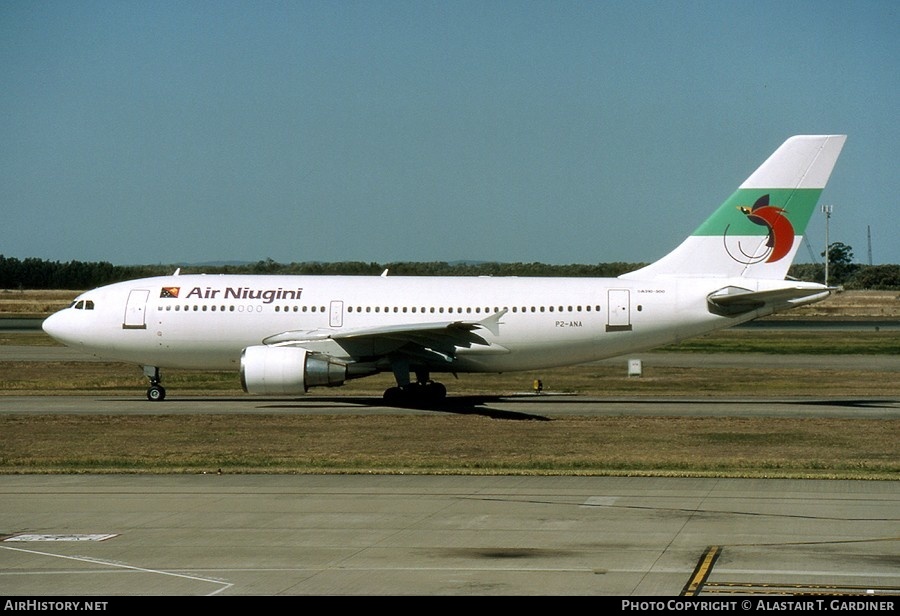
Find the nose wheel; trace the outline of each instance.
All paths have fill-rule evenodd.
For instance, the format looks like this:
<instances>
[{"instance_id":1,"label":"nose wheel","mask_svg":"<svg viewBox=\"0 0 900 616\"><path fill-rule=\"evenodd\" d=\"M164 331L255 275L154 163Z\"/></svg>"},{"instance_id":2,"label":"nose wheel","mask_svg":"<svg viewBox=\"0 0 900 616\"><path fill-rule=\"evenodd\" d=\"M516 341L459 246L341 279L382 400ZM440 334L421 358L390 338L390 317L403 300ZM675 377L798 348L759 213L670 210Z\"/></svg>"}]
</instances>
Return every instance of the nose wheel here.
<instances>
[{"instance_id":1,"label":"nose wheel","mask_svg":"<svg viewBox=\"0 0 900 616\"><path fill-rule=\"evenodd\" d=\"M166 393L165 388L160 385L151 385L147 391L147 396L148 400L153 401L161 401L165 399Z\"/></svg>"},{"instance_id":2,"label":"nose wheel","mask_svg":"<svg viewBox=\"0 0 900 616\"><path fill-rule=\"evenodd\" d=\"M146 394L149 401L161 401L165 399L166 394L166 390L161 384L161 377L158 367L150 366L144 366L143 368L145 375L150 379L150 386L148 389Z\"/></svg>"}]
</instances>

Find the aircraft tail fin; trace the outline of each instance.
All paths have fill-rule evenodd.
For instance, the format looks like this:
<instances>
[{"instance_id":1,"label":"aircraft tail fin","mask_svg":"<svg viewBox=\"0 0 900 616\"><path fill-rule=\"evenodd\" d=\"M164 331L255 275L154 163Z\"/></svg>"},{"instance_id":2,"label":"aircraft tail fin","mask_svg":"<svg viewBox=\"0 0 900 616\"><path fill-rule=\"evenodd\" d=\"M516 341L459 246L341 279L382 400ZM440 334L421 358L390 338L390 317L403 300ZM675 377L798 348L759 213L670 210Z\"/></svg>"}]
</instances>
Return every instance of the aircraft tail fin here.
<instances>
[{"instance_id":1,"label":"aircraft tail fin","mask_svg":"<svg viewBox=\"0 0 900 616\"><path fill-rule=\"evenodd\" d=\"M783 280L802 242L805 230L845 142L847 135L801 135L789 138L689 237L674 250L656 262L620 277L627 279L643 279L661 277L706 277L770 279Z\"/></svg>"}]
</instances>

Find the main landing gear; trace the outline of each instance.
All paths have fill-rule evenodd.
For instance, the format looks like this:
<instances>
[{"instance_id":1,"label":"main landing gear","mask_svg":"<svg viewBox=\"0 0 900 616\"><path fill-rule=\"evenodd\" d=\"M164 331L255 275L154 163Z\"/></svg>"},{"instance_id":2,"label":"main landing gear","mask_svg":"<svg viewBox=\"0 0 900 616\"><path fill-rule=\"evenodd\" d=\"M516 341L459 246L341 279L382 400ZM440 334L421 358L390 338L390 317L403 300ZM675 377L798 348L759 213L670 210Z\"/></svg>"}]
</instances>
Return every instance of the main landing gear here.
<instances>
[{"instance_id":1,"label":"main landing gear","mask_svg":"<svg viewBox=\"0 0 900 616\"><path fill-rule=\"evenodd\" d=\"M394 406L399 406L411 404L417 405L435 403L442 401L446 398L446 387L441 383L433 381L421 382L410 383L403 387L398 386L389 388L384 392L383 397L384 401L389 405Z\"/></svg>"},{"instance_id":2,"label":"main landing gear","mask_svg":"<svg viewBox=\"0 0 900 616\"><path fill-rule=\"evenodd\" d=\"M383 397L386 404L393 406L416 405L427 405L441 402L446 398L447 388L441 383L431 380L428 370L416 370L416 382L411 382L409 377L408 364L403 361L395 361L393 365L393 371L398 384L385 390Z\"/></svg>"},{"instance_id":3,"label":"main landing gear","mask_svg":"<svg viewBox=\"0 0 900 616\"><path fill-rule=\"evenodd\" d=\"M161 377L158 367L152 366L144 366L143 368L144 374L150 379L150 385L146 394L149 401L161 401L165 399L166 394L166 390L161 384Z\"/></svg>"}]
</instances>

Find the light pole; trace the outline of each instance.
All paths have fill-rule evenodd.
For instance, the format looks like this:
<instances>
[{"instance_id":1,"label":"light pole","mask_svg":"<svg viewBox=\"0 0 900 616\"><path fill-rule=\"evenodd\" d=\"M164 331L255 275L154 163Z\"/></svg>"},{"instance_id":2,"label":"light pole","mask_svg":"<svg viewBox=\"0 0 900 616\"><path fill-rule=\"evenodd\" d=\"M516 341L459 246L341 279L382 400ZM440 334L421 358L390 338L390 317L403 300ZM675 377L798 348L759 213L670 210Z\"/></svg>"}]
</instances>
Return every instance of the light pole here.
<instances>
[{"instance_id":1,"label":"light pole","mask_svg":"<svg viewBox=\"0 0 900 616\"><path fill-rule=\"evenodd\" d=\"M829 222L833 209L833 205L822 205L822 211L825 215L825 251L824 255L825 259L825 276L824 283L826 287L828 286L829 274L829 258L830 254L829 245Z\"/></svg>"}]
</instances>

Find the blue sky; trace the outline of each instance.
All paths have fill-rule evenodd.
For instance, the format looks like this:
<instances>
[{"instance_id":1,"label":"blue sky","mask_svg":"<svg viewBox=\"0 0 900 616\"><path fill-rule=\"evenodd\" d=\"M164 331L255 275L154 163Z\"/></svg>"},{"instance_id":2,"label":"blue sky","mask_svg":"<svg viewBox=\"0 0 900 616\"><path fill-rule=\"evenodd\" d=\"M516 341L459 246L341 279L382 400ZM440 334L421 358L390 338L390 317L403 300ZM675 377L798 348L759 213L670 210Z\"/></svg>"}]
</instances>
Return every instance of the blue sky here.
<instances>
[{"instance_id":1,"label":"blue sky","mask_svg":"<svg viewBox=\"0 0 900 616\"><path fill-rule=\"evenodd\" d=\"M679 244L788 136L804 133L846 133L850 135L822 201L834 205L829 238L852 246L858 262L868 263L867 231L871 230L873 263L900 263L900 102L900 3L893 1L472 1L91 1L67 2L6 0L0 4L0 254L10 257L140 264L272 259L279 261L437 261L478 260L562 264L654 260ZM812 262L824 250L825 215L815 214L797 261Z\"/></svg>"}]
</instances>

